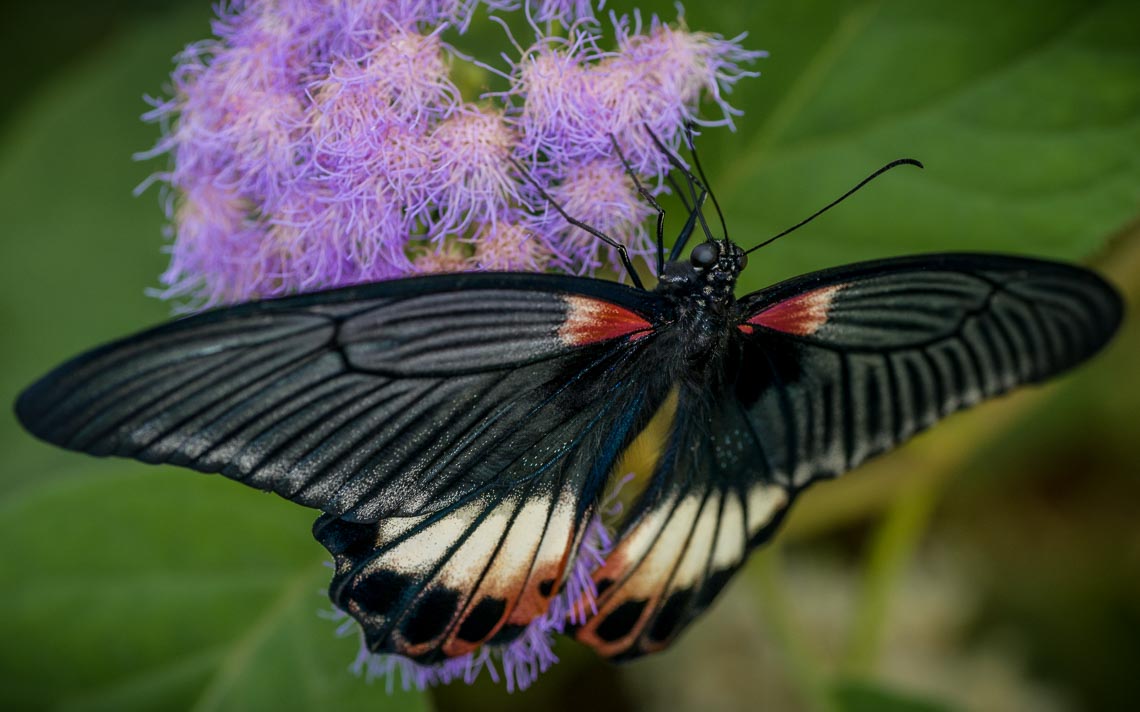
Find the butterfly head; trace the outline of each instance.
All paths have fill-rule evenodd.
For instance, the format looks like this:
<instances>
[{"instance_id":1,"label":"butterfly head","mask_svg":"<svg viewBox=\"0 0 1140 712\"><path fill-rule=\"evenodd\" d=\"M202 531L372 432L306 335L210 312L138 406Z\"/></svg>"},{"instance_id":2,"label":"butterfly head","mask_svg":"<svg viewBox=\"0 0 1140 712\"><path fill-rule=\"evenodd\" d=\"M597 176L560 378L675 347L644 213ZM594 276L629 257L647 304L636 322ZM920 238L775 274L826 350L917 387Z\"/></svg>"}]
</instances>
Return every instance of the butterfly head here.
<instances>
[{"instance_id":1,"label":"butterfly head","mask_svg":"<svg viewBox=\"0 0 1140 712\"><path fill-rule=\"evenodd\" d=\"M731 301L737 277L747 264L747 256L741 248L731 241L714 239L696 245L690 254L689 261L694 273L695 280L703 297L707 300L722 302Z\"/></svg>"}]
</instances>

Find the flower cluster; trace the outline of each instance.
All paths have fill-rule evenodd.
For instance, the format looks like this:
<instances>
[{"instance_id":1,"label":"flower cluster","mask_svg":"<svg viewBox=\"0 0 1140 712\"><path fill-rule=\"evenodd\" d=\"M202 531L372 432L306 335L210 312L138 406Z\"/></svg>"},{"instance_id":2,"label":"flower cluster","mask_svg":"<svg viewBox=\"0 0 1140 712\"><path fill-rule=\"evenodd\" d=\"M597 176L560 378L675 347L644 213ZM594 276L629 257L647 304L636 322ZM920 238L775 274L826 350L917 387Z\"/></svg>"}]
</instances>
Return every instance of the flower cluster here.
<instances>
[{"instance_id":1,"label":"flower cluster","mask_svg":"<svg viewBox=\"0 0 1140 712\"><path fill-rule=\"evenodd\" d=\"M723 96L746 73L740 66L761 54L742 49L737 41L633 16L610 15L613 48L604 49L602 28L588 0L545 0L524 8L535 36L526 48L513 39L518 56L506 67L494 67L460 55L443 36L467 28L478 0L241 0L224 6L214 24L215 38L191 45L177 59L171 98L157 102L149 117L164 124L164 135L150 155L170 154L171 168L158 176L168 184L172 242L162 295L192 308L432 271L474 269L531 270L551 267L582 274L616 262L612 249L564 221L513 166L517 159L572 215L623 242L635 256L652 251L644 225L652 209L639 196L613 150L612 135L639 174L657 189L668 165L649 132L676 149L685 123L728 124L734 112ZM454 80L462 71L504 83L504 90L466 99ZM696 113L702 98L710 98L719 116L703 123ZM484 0L488 11L511 12L520 0ZM568 27L560 37L550 29Z\"/></svg>"},{"instance_id":2,"label":"flower cluster","mask_svg":"<svg viewBox=\"0 0 1140 712\"><path fill-rule=\"evenodd\" d=\"M723 96L746 72L741 66L761 56L730 40L639 16L608 15L609 46L589 0L236 0L220 7L212 39L192 45L178 56L171 98L157 102L148 118L163 123L163 136L150 155L170 154L170 169L157 177L165 183L173 243L161 294L187 309L434 271L559 269L582 274L617 264L615 251L550 208L548 194L571 215L613 237L635 255L646 256L654 249L644 227L652 211L613 149L615 141L642 182L658 193L670 165L653 137L675 150L687 123L730 125L735 112ZM484 670L513 688L524 688L556 659L551 649L553 634L584 620L596 594L591 577L612 547L606 527L595 517L552 606L511 643L429 667L363 650L355 667L368 675L402 676L405 687L472 678ZM479 5L493 12L524 11L535 38L525 47L503 30L517 52L507 67L494 67L459 54L444 36L465 31ZM467 72L501 84L501 90L467 98L454 78ZM716 118L702 121L697 110L704 99L715 107Z\"/></svg>"}]
</instances>

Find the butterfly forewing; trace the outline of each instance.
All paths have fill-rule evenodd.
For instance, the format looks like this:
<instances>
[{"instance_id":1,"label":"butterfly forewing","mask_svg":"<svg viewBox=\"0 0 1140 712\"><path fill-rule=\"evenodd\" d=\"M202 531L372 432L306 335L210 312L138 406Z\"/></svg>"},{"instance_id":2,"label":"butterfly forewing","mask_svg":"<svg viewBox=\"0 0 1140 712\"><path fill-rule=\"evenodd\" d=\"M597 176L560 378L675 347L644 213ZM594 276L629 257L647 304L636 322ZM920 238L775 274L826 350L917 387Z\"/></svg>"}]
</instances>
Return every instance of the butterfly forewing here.
<instances>
[{"instance_id":1,"label":"butterfly forewing","mask_svg":"<svg viewBox=\"0 0 1140 712\"><path fill-rule=\"evenodd\" d=\"M987 255L935 255L861 264L807 276L746 297L740 302L743 361L765 366L745 372L737 379L737 394L757 432L782 441L781 482L798 489L818 477L836 475L897 444L949 414L1022 384L1039 382L1087 359L1105 344L1120 323L1122 305L1114 290L1096 275L1080 268L1031 259Z\"/></svg>"},{"instance_id":2,"label":"butterfly forewing","mask_svg":"<svg viewBox=\"0 0 1140 712\"><path fill-rule=\"evenodd\" d=\"M1037 382L1067 369L1101 349L1118 327L1122 306L1114 290L1089 270L1036 260L985 255L935 255L866 263L808 275L744 297L738 304L731 337L697 381L682 381L671 435L650 484L620 530L615 551L594 577L601 591L596 615L576 631L576 637L611 658L629 658L662 649L710 603L750 550L771 536L797 493L820 477L833 477L898 444L948 414L1025 383Z\"/></svg>"},{"instance_id":3,"label":"butterfly forewing","mask_svg":"<svg viewBox=\"0 0 1140 712\"><path fill-rule=\"evenodd\" d=\"M233 307L183 319L93 351L62 366L26 391L17 404L17 414L27 429L49 442L98 455L121 455L155 463L168 462L225 475L335 515L361 521L442 510L484 487L535 477L537 469L583 445L583 434L562 424L571 412L589 410L616 387L604 365L624 348L635 348L652 329L654 297L614 283L546 276L476 274L418 278Z\"/></svg>"}]
</instances>

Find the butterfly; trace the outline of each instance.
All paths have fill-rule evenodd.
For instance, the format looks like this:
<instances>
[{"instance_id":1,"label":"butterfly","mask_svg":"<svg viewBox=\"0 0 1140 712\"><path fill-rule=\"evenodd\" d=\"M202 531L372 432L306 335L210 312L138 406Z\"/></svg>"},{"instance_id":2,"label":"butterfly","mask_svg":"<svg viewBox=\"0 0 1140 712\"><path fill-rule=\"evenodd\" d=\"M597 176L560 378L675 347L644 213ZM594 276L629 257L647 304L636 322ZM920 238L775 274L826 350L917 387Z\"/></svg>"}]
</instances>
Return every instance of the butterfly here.
<instances>
[{"instance_id":1,"label":"butterfly","mask_svg":"<svg viewBox=\"0 0 1140 712\"><path fill-rule=\"evenodd\" d=\"M711 603L754 548L769 540L796 497L815 482L842 474L967 406L1070 369L1103 348L1121 322L1122 300L1102 278L1082 267L1031 258L990 254L929 254L858 263L803 275L737 298L734 287L751 251L709 233L701 210L706 189L688 172L692 202L685 227L666 261L658 220L658 283L646 290L621 252L635 285L549 273L462 273L421 276L230 306L172 321L85 353L55 369L21 394L15 407L19 420L34 436L70 450L175 465L223 476L321 511L312 532L336 559L330 599L360 623L370 650L433 664L516 639L561 589L618 460L654 417L668 422L648 480L618 525L614 547L595 572L596 607L571 633L605 657L622 660L662 650ZM699 221L707 237L683 260L680 252Z\"/></svg>"}]
</instances>

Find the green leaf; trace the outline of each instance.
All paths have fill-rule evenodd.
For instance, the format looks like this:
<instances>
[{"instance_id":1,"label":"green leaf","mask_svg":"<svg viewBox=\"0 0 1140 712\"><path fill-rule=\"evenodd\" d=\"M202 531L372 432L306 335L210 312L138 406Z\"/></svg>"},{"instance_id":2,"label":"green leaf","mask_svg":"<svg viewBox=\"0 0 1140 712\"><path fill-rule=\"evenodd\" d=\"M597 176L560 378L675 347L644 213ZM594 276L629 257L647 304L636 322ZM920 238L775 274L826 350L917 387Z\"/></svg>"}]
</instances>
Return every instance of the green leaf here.
<instances>
[{"instance_id":1,"label":"green leaf","mask_svg":"<svg viewBox=\"0 0 1140 712\"><path fill-rule=\"evenodd\" d=\"M357 650L357 638L335 636L336 623L318 613L331 610L324 593L329 577L324 551L307 535L312 514L272 497L235 487L219 487L216 480L121 463L96 463L67 477L8 496L0 510L0 522L7 534L0 543L7 580L0 602L6 613L0 628L8 643L0 652L6 696L19 706L49 704L81 709L192 708L206 710L261 708L318 709L356 705L385 709L424 709L423 698L413 695L387 696L382 687L368 685L347 670Z\"/></svg>"},{"instance_id":2,"label":"green leaf","mask_svg":"<svg viewBox=\"0 0 1140 712\"><path fill-rule=\"evenodd\" d=\"M690 8L689 26L730 35L748 30L747 47L769 49L771 57L758 63L762 78L742 81L730 99L746 113L736 120L738 133L709 130L699 144L714 189L725 210L731 235L744 245L755 244L806 217L891 159L909 155L927 163L926 170L898 168L808 227L753 255L745 286L751 288L805 271L862 259L925 251L994 250L1070 259L1087 258L1138 212L1140 121L1140 49L1130 28L1140 27L1140 6L1133 2L932 2L842 2L818 0L794 3L699 3Z\"/></svg>"}]
</instances>

